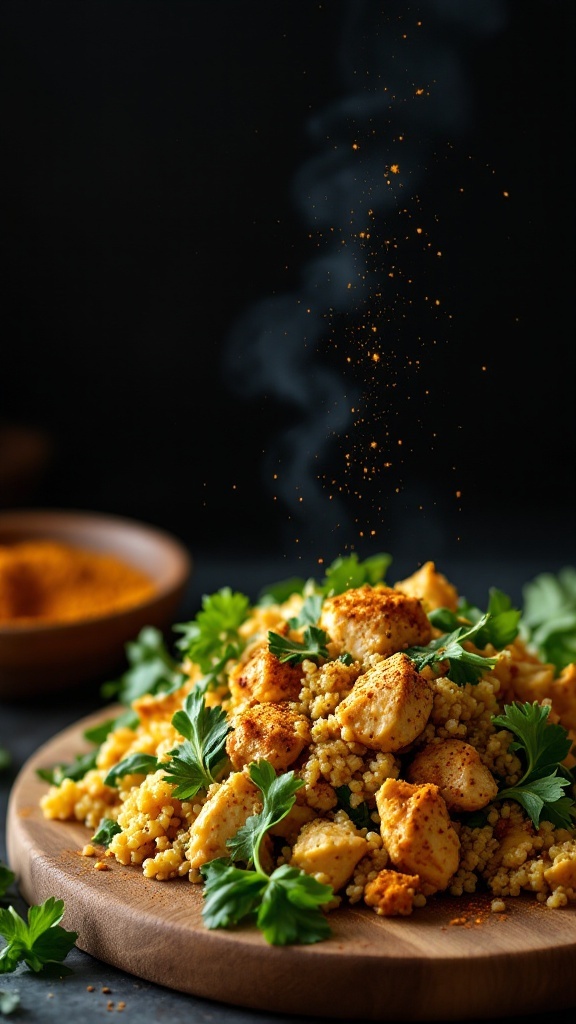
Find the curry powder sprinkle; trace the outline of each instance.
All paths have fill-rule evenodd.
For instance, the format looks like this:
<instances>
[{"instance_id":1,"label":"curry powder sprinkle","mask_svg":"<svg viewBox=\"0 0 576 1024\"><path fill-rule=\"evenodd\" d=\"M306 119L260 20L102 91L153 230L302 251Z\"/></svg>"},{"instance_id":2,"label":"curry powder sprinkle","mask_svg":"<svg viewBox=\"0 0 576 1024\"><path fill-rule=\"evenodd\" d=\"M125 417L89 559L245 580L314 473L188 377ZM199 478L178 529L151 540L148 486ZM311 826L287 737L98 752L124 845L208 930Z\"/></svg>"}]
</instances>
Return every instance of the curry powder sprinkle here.
<instances>
[{"instance_id":1,"label":"curry powder sprinkle","mask_svg":"<svg viewBox=\"0 0 576 1024\"><path fill-rule=\"evenodd\" d=\"M132 607L149 598L154 590L153 582L147 575L115 556L45 539L37 539L9 544L0 544L0 625L29 625L35 623L62 623L95 617Z\"/></svg>"}]
</instances>

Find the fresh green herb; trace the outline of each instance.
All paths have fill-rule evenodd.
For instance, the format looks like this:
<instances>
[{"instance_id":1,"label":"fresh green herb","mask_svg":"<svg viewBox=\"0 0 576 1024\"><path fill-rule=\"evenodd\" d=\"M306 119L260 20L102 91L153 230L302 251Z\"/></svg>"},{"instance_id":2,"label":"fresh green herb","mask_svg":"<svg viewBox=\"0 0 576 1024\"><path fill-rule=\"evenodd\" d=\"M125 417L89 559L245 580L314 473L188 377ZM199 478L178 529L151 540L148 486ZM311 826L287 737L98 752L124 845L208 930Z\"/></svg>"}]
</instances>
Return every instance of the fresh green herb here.
<instances>
[{"instance_id":1,"label":"fresh green herb","mask_svg":"<svg viewBox=\"0 0 576 1024\"><path fill-rule=\"evenodd\" d=\"M576 802L563 792L570 785L571 777L561 763L570 751L571 741L565 728L558 724L548 722L550 707L535 701L531 704L516 702L505 706L503 714L492 716L493 723L514 734L518 739L510 743L510 750L521 753L526 765L523 776L514 786L500 790L497 797L498 801L508 799L518 802L527 812L536 828L543 817L558 827L572 828L576 815ZM567 777L558 777L563 773Z\"/></svg>"},{"instance_id":2,"label":"fresh green herb","mask_svg":"<svg viewBox=\"0 0 576 1024\"><path fill-rule=\"evenodd\" d=\"M474 642L476 647L481 650L489 643L500 649L513 642L519 632L519 624L522 612L513 608L510 598L497 588L490 588L488 608L486 614L464 600L460 600L456 614L447 608L435 609L429 613L429 618L433 626L447 632L452 632L460 627L472 624L477 625L482 618L485 624L475 633Z\"/></svg>"},{"instance_id":3,"label":"fresh green herb","mask_svg":"<svg viewBox=\"0 0 576 1024\"><path fill-rule=\"evenodd\" d=\"M77 781L83 778L88 771L94 769L96 765L97 750L81 755L77 755L73 762L69 763L59 763L49 768L40 768L36 769L37 776L50 784L58 786L66 778Z\"/></svg>"},{"instance_id":4,"label":"fresh green herb","mask_svg":"<svg viewBox=\"0 0 576 1024\"><path fill-rule=\"evenodd\" d=\"M316 625L320 617L323 601L322 595L318 594L311 594L306 597L298 615L288 620L288 624L290 628L297 629L310 625Z\"/></svg>"},{"instance_id":5,"label":"fresh green herb","mask_svg":"<svg viewBox=\"0 0 576 1024\"><path fill-rule=\"evenodd\" d=\"M263 606L274 604L282 604L294 594L303 594L306 586L313 583L313 581L308 581L301 577L294 576L274 583L265 585L260 591L258 599L258 605Z\"/></svg>"},{"instance_id":6,"label":"fresh green herb","mask_svg":"<svg viewBox=\"0 0 576 1024\"><path fill-rule=\"evenodd\" d=\"M172 657L166 646L162 632L154 627L143 627L135 641L127 643L125 648L129 669L117 680L104 683L100 691L103 698L108 699L116 698L125 705L131 705L132 701L146 694L155 694L177 690L187 679L176 660Z\"/></svg>"},{"instance_id":7,"label":"fresh green herb","mask_svg":"<svg viewBox=\"0 0 576 1024\"><path fill-rule=\"evenodd\" d=\"M542 573L523 586L523 616L521 622L521 630L523 637L544 662L554 665L559 672L567 665L576 661L576 568L567 566L556 575L549 573Z\"/></svg>"},{"instance_id":8,"label":"fresh green herb","mask_svg":"<svg viewBox=\"0 0 576 1024\"><path fill-rule=\"evenodd\" d=\"M322 589L325 594L330 596L339 594L349 589L359 587L365 584L374 585L384 582L386 573L392 561L392 556L386 553L379 553L360 562L355 552L346 557L340 557L333 561L327 569L322 585Z\"/></svg>"},{"instance_id":9,"label":"fresh green herb","mask_svg":"<svg viewBox=\"0 0 576 1024\"><path fill-rule=\"evenodd\" d=\"M350 803L351 791L347 785L335 787L335 791L338 799L338 806L345 810L351 820L358 829L370 828L371 823L370 812L365 800L353 808Z\"/></svg>"},{"instance_id":10,"label":"fresh green herb","mask_svg":"<svg viewBox=\"0 0 576 1024\"><path fill-rule=\"evenodd\" d=\"M327 643L329 638L325 631L315 626L308 626L304 632L302 642L292 640L270 630L268 636L269 650L283 663L298 664L305 660L316 660L328 657Z\"/></svg>"},{"instance_id":11,"label":"fresh green herb","mask_svg":"<svg viewBox=\"0 0 576 1024\"><path fill-rule=\"evenodd\" d=\"M108 846L113 837L121 832L121 828L117 821L107 818L102 818L99 823L97 830L92 837L92 841L103 845Z\"/></svg>"},{"instance_id":12,"label":"fresh green herb","mask_svg":"<svg viewBox=\"0 0 576 1024\"><path fill-rule=\"evenodd\" d=\"M139 774L146 775L157 770L164 765L155 756L140 752L136 752L127 756L109 770L104 780L104 784L111 787L118 785L119 779L129 775Z\"/></svg>"},{"instance_id":13,"label":"fresh green herb","mask_svg":"<svg viewBox=\"0 0 576 1024\"><path fill-rule=\"evenodd\" d=\"M356 552L348 556L336 558L328 567L323 578L319 581L312 578L305 580L300 577L294 577L268 585L261 590L259 603L266 604L271 600L277 603L285 602L293 593L305 594L307 592L319 594L324 597L341 593L346 590L367 584L374 585L384 582L386 572L392 561L392 556L382 552L359 562Z\"/></svg>"},{"instance_id":14,"label":"fresh green herb","mask_svg":"<svg viewBox=\"0 0 576 1024\"><path fill-rule=\"evenodd\" d=\"M19 962L25 962L29 968L35 972L41 971L47 964L60 963L64 960L74 945L79 934L63 928L60 923L64 915L64 901L49 897L43 904L32 906L28 909L27 922L11 906L6 909L0 909L0 934L8 943L0 952L0 973L8 973L14 971Z\"/></svg>"},{"instance_id":15,"label":"fresh green herb","mask_svg":"<svg viewBox=\"0 0 576 1024\"><path fill-rule=\"evenodd\" d=\"M204 693L215 690L221 685L225 684L225 672L226 666L229 660L238 656L238 651L233 645L228 644L225 648L220 659L215 662L212 666L194 686Z\"/></svg>"},{"instance_id":16,"label":"fresh green herb","mask_svg":"<svg viewBox=\"0 0 576 1024\"><path fill-rule=\"evenodd\" d=\"M260 846L265 833L287 815L294 803L296 791L303 785L303 781L295 777L293 770L278 777L269 762L262 760L249 766L250 777L263 793L263 811L247 819L246 823L228 843L232 858L219 858L203 865L200 870L205 880L203 919L208 928L227 928L247 918L254 918L266 941L273 945L321 942L332 930L320 908L332 898L334 892L330 886L320 884L310 875L284 864L268 875L262 867L259 854ZM235 867L231 860L241 860L248 866L244 869Z\"/></svg>"},{"instance_id":17,"label":"fresh green herb","mask_svg":"<svg viewBox=\"0 0 576 1024\"><path fill-rule=\"evenodd\" d=\"M176 644L191 661L199 665L203 672L209 672L215 660L221 659L226 648L231 645L236 656L240 653L244 645L239 635L239 628L248 617L250 610L250 602L247 596L238 592L234 592L227 586L212 595L205 595L202 600L202 608L191 622L175 625L174 629L184 634Z\"/></svg>"},{"instance_id":18,"label":"fresh green herb","mask_svg":"<svg viewBox=\"0 0 576 1024\"><path fill-rule=\"evenodd\" d=\"M100 746L111 732L122 727L136 730L140 720L138 714L131 709L127 709L117 717L108 719L98 725L85 730L83 734L86 740Z\"/></svg>"},{"instance_id":19,"label":"fresh green herb","mask_svg":"<svg viewBox=\"0 0 576 1024\"><path fill-rule=\"evenodd\" d=\"M184 701L184 709L176 712L172 718L172 724L185 739L183 743L170 752L170 760L164 764L167 780L176 784L174 796L183 800L188 799L217 780L227 762L225 747L226 737L231 728L227 720L226 714L220 706L206 707L202 689L195 686Z\"/></svg>"},{"instance_id":20,"label":"fresh green herb","mask_svg":"<svg viewBox=\"0 0 576 1024\"><path fill-rule=\"evenodd\" d=\"M0 772L4 771L10 766L11 762L11 757L10 753L7 749L0 745Z\"/></svg>"},{"instance_id":21,"label":"fresh green herb","mask_svg":"<svg viewBox=\"0 0 576 1024\"><path fill-rule=\"evenodd\" d=\"M8 866L0 862L0 901L4 898L8 890L15 880L15 874L8 867Z\"/></svg>"},{"instance_id":22,"label":"fresh green herb","mask_svg":"<svg viewBox=\"0 0 576 1024\"><path fill-rule=\"evenodd\" d=\"M345 651L340 655L337 660L348 666L354 663L355 659L350 653Z\"/></svg>"},{"instance_id":23,"label":"fresh green herb","mask_svg":"<svg viewBox=\"0 0 576 1024\"><path fill-rule=\"evenodd\" d=\"M442 635L425 646L413 646L404 652L414 663L418 671L422 671L424 667L431 666L448 661L448 678L459 685L478 682L482 675L493 668L497 661L497 657L484 657L465 649L463 645L467 640L475 643L475 639L487 624L489 617L487 612L472 626L461 626L451 633Z\"/></svg>"},{"instance_id":24,"label":"fresh green herb","mask_svg":"<svg viewBox=\"0 0 576 1024\"><path fill-rule=\"evenodd\" d=\"M0 1012L4 1015L9 1015L20 1006L20 997L18 991L13 991L9 992L0 990Z\"/></svg>"}]
</instances>

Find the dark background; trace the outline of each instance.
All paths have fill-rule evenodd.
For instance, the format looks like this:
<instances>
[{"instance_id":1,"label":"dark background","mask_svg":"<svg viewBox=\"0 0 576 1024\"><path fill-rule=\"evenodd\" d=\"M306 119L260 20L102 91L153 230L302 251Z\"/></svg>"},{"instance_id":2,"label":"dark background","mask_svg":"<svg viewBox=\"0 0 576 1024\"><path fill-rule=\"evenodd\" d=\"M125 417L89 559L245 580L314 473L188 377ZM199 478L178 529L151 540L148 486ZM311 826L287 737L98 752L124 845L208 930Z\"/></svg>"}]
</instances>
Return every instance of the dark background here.
<instances>
[{"instance_id":1,"label":"dark background","mask_svg":"<svg viewBox=\"0 0 576 1024\"><path fill-rule=\"evenodd\" d=\"M576 561L574 369L574 4L569 0L382 2L121 2L3 2L0 8L2 88L2 279L0 387L0 504L86 508L132 516L174 531L195 551L328 558L355 548L362 556L380 549L440 560L458 550L482 559L536 551L544 567Z\"/></svg>"}]
</instances>

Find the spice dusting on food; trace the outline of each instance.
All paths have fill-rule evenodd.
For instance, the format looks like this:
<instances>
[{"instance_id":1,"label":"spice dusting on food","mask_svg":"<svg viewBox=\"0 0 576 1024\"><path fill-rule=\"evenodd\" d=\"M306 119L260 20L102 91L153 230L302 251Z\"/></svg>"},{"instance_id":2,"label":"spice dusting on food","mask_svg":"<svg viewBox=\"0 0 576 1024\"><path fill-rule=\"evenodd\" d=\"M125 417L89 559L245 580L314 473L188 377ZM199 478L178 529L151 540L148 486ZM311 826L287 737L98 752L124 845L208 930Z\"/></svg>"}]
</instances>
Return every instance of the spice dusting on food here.
<instances>
[{"instance_id":1,"label":"spice dusting on food","mask_svg":"<svg viewBox=\"0 0 576 1024\"><path fill-rule=\"evenodd\" d=\"M575 758L576 718L576 664L545 661L523 627L522 615L504 594L492 587L486 612L469 604L431 560L408 577L388 584L391 555L380 554L361 562L354 556L336 559L319 580L269 586L257 604L226 587L205 599L194 621L176 626L178 660L167 659L147 692L133 696L131 670L116 683L116 695L128 708L109 724L87 771L61 771L40 801L45 818L82 821L91 832L82 852L102 851L95 867L104 868L106 857L159 881L187 879L204 893L202 918L207 928L227 928L254 919L269 943L317 942L331 935L330 911L360 905L383 917L408 917L438 898L454 900L453 926L471 927L505 917L515 897L530 893L536 902L555 910L576 902Z\"/></svg>"}]
</instances>

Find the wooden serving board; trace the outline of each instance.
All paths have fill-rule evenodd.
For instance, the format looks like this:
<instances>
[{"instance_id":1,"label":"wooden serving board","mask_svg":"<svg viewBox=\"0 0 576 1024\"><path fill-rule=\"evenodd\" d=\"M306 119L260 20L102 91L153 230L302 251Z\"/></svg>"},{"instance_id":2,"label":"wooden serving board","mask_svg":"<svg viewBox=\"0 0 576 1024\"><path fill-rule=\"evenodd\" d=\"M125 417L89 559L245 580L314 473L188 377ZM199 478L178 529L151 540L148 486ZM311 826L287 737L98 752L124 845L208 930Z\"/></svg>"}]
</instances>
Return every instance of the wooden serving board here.
<instances>
[{"instance_id":1,"label":"wooden serving board","mask_svg":"<svg viewBox=\"0 0 576 1024\"><path fill-rule=\"evenodd\" d=\"M47 785L37 777L35 769L73 760L74 756L91 748L82 737L85 729L110 716L110 707L62 732L38 750L21 771L13 787L8 812L8 854L23 898L31 905L52 896L65 900L64 926L78 932L77 945L89 954L130 974L177 991L261 1011L349 1020L360 1019L387 1021L468 1020L567 1009L576 1004L576 906L553 910L537 903L534 897L508 898L506 915L490 914L490 899L441 897L406 918L381 918L363 905L331 912L332 935L328 940L310 946L270 947L254 927L208 931L201 920L202 890L185 879L162 882L145 879L138 867L123 867L111 859L109 871L95 870L95 859L79 855L91 832L79 824L44 820L38 803Z\"/></svg>"}]
</instances>

